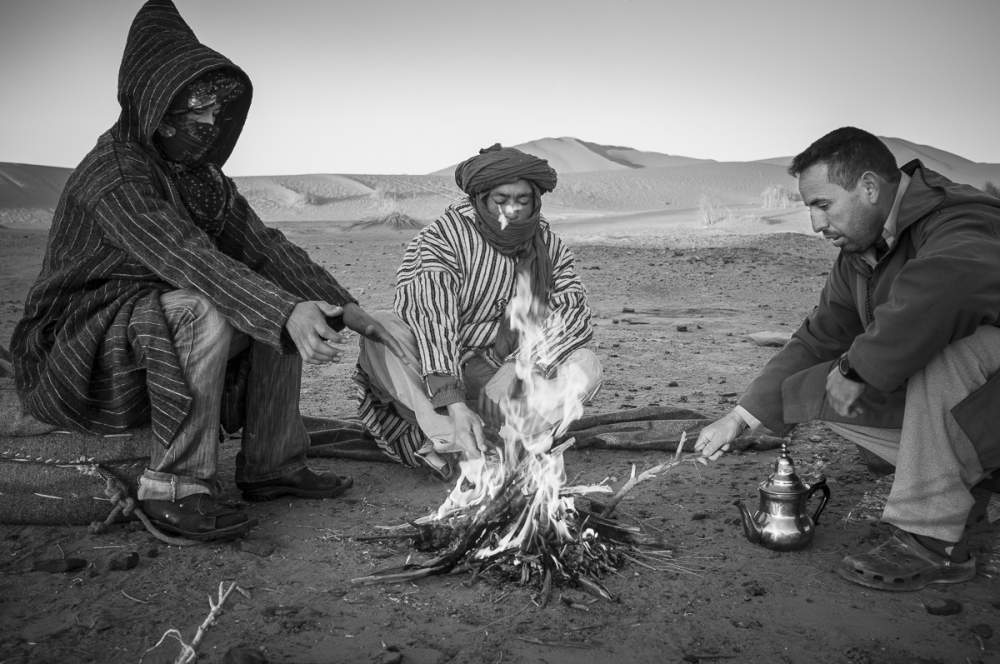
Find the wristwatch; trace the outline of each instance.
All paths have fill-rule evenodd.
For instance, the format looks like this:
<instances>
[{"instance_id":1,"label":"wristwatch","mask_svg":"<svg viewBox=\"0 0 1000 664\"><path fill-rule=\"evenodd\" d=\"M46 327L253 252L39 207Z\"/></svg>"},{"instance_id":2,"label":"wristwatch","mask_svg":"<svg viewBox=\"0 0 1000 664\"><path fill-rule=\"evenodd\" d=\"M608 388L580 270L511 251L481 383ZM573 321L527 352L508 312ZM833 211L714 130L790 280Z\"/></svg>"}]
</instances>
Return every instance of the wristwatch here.
<instances>
[{"instance_id":1,"label":"wristwatch","mask_svg":"<svg viewBox=\"0 0 1000 664\"><path fill-rule=\"evenodd\" d=\"M854 368L850 365L847 353L845 353L837 360L837 367L842 376L847 379L856 382L863 383L864 381Z\"/></svg>"}]
</instances>

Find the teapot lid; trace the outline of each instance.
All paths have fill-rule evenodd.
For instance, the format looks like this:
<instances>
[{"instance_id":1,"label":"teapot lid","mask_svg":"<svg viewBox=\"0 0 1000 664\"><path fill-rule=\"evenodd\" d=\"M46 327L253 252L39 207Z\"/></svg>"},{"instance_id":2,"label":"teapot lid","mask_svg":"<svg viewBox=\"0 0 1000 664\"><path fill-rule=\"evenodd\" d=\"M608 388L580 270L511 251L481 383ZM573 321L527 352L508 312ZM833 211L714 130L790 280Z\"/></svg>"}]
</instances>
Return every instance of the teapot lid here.
<instances>
[{"instance_id":1,"label":"teapot lid","mask_svg":"<svg viewBox=\"0 0 1000 664\"><path fill-rule=\"evenodd\" d=\"M808 490L796 474L793 462L788 453L786 444L782 443L781 454L775 463L773 471L767 480L761 485L761 489L777 493L800 493Z\"/></svg>"}]
</instances>

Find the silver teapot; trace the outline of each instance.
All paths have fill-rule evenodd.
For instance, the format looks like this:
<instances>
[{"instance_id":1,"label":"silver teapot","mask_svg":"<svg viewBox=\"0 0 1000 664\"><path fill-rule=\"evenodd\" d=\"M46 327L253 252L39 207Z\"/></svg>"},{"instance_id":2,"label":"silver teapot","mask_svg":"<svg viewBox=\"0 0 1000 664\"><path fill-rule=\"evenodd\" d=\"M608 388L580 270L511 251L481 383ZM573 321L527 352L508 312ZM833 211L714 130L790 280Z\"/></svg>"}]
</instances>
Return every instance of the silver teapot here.
<instances>
[{"instance_id":1,"label":"silver teapot","mask_svg":"<svg viewBox=\"0 0 1000 664\"><path fill-rule=\"evenodd\" d=\"M794 465L788 454L787 447L783 443L781 454L775 463L773 473L759 485L759 510L752 516L741 500L736 503L741 515L744 532L748 540L773 550L784 551L800 549L808 545L814 534L814 528L830 497L830 491L824 476L811 485L803 483L795 473ZM807 511L807 502L818 491L822 491L823 497L811 515Z\"/></svg>"}]
</instances>

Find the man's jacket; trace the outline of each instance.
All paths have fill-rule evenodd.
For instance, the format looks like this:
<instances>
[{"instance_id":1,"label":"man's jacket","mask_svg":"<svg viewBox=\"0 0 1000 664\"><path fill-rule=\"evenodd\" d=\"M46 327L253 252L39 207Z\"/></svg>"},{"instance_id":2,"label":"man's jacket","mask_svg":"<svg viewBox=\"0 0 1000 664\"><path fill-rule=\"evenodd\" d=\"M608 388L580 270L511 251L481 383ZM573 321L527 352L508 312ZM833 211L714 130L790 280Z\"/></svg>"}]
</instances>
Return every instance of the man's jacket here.
<instances>
[{"instance_id":1,"label":"man's jacket","mask_svg":"<svg viewBox=\"0 0 1000 664\"><path fill-rule=\"evenodd\" d=\"M253 89L247 76L225 57L200 43L169 0L151 0L140 9L130 29L119 73L118 94L122 114L70 176L55 212L41 273L27 296L23 318L14 331L12 343L17 388L27 411L44 422L99 433L114 432L151 422L156 439L167 446L189 411L191 398L160 303L160 294L175 289L193 289L207 296L234 328L282 352L295 352L283 326L297 302L321 299L339 305L352 299L336 280L278 231L265 227L227 177L232 194L222 221L206 231L189 213L152 139L173 97L205 72L227 66L243 81L244 95L224 108L220 136L206 159L221 167L231 154L245 121Z\"/></svg>"},{"instance_id":2,"label":"man's jacket","mask_svg":"<svg viewBox=\"0 0 1000 664\"><path fill-rule=\"evenodd\" d=\"M817 419L895 428L901 426L906 381L951 343L974 333L980 325L997 325L1000 318L1000 200L970 186L956 184L914 160L901 168L912 177L899 210L896 242L872 269L858 254L840 253L829 275L818 304L783 349L772 358L741 398L740 404L774 431L784 431L796 423ZM958 405L952 413L973 442L984 443L1000 429L1000 373ZM846 351L850 363L869 386L863 398L866 414L858 418L839 417L825 400L825 380L834 360Z\"/></svg>"}]
</instances>

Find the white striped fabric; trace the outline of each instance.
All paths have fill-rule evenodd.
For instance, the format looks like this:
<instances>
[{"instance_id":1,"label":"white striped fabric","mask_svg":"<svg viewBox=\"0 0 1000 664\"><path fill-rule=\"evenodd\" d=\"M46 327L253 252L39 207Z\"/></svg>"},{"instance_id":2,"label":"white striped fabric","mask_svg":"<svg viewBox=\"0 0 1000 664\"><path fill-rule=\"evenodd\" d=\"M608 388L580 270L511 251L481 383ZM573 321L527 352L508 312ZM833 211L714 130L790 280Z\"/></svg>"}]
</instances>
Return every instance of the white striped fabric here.
<instances>
[{"instance_id":1,"label":"white striped fabric","mask_svg":"<svg viewBox=\"0 0 1000 664\"><path fill-rule=\"evenodd\" d=\"M515 291L515 259L504 255L492 248L475 228L475 212L468 198L462 198L449 206L441 217L420 231L407 247L398 273L394 310L415 334L424 375L433 374L459 376L459 359L467 350L489 348L496 337L504 311ZM572 253L542 220L543 228L554 272L553 290L549 302L551 313L546 327L550 335L545 344L550 352L550 364L558 364L574 350L586 344L592 336L591 314L585 289L575 271Z\"/></svg>"}]
</instances>

